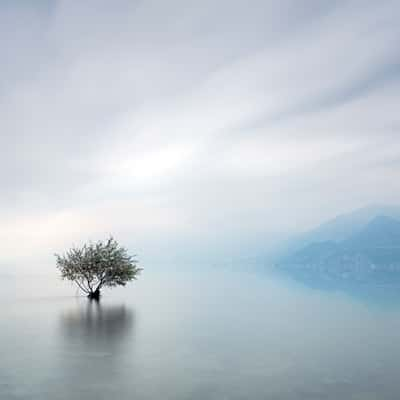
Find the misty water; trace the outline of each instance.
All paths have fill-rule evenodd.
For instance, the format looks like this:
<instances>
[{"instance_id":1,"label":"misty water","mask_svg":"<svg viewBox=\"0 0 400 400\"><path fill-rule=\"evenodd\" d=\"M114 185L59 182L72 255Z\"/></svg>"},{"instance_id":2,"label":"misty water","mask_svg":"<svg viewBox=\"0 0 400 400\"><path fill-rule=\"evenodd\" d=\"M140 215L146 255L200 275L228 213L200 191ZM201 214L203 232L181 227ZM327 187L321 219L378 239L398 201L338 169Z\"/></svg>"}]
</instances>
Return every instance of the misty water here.
<instances>
[{"instance_id":1,"label":"misty water","mask_svg":"<svg viewBox=\"0 0 400 400\"><path fill-rule=\"evenodd\" d=\"M139 280L124 288L105 292L99 304L77 296L74 288L51 277L1 278L0 297L2 301L0 328L0 399L171 399L333 399L398 399L400 391L398 375L400 368L400 309L395 296L386 301L374 298L375 293L363 295L346 290L306 285L275 274L209 269L193 272L181 269L153 270L148 267Z\"/></svg>"}]
</instances>

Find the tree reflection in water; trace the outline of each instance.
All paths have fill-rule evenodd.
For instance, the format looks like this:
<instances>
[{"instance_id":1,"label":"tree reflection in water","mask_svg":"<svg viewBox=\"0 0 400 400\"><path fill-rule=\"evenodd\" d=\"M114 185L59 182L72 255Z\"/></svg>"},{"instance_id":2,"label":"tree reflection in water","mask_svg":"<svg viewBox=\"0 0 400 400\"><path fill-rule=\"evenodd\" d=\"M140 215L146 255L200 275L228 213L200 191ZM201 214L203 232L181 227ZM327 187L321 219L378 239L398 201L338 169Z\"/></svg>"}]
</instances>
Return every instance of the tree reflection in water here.
<instances>
[{"instance_id":1,"label":"tree reflection in water","mask_svg":"<svg viewBox=\"0 0 400 400\"><path fill-rule=\"evenodd\" d=\"M60 316L59 327L60 350L56 370L63 383L69 389L64 393L59 394L60 399L83 398L88 399L103 399L121 395L125 391L132 388L123 389L126 382L132 382L126 376L125 364L133 362L135 349L134 343L135 335L135 313L125 305L113 305L101 302L91 301L87 299L80 299L76 307L62 312Z\"/></svg>"},{"instance_id":2,"label":"tree reflection in water","mask_svg":"<svg viewBox=\"0 0 400 400\"><path fill-rule=\"evenodd\" d=\"M98 301L90 301L85 299L85 304L79 304L77 308L68 311L61 314L61 332L64 338L76 343L79 342L89 347L98 346L104 350L109 350L113 349L124 341L133 340L133 334L135 322L134 312L124 305L105 305Z\"/></svg>"}]
</instances>

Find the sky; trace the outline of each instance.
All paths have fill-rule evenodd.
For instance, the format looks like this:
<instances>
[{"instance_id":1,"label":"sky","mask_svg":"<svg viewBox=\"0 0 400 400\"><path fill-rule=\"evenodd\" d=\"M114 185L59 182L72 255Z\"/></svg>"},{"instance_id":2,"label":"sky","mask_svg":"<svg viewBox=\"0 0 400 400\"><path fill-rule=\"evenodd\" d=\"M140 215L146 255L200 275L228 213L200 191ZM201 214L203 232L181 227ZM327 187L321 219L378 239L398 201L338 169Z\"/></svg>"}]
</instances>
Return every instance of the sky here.
<instances>
[{"instance_id":1,"label":"sky","mask_svg":"<svg viewBox=\"0 0 400 400\"><path fill-rule=\"evenodd\" d=\"M0 268L40 270L54 263L53 253L88 240L102 239L111 234L145 260L166 259L173 254L186 253L193 256L252 252L291 233L309 229L334 215L373 203L400 203L400 23L399 1L305 0L192 1L188 0L100 1L0 0L0 174L2 193L0 200L0 238L2 245Z\"/></svg>"}]
</instances>

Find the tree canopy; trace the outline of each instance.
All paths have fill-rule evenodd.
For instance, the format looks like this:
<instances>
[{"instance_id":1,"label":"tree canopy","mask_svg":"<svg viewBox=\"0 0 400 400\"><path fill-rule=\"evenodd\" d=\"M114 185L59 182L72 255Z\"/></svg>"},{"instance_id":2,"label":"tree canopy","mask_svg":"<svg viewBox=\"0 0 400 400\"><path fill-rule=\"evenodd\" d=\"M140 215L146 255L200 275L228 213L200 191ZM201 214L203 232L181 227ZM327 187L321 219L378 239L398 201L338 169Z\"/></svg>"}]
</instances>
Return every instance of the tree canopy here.
<instances>
[{"instance_id":1,"label":"tree canopy","mask_svg":"<svg viewBox=\"0 0 400 400\"><path fill-rule=\"evenodd\" d=\"M110 237L106 242L100 241L83 245L83 247L74 247L69 250L63 255L55 254L56 258L57 268L60 270L62 279L73 281L81 290L91 298L99 298L100 294L100 290L104 287L125 286L127 282L136 279L142 269L137 267L137 261L134 256L130 256L125 248L120 246L117 241Z\"/></svg>"}]
</instances>

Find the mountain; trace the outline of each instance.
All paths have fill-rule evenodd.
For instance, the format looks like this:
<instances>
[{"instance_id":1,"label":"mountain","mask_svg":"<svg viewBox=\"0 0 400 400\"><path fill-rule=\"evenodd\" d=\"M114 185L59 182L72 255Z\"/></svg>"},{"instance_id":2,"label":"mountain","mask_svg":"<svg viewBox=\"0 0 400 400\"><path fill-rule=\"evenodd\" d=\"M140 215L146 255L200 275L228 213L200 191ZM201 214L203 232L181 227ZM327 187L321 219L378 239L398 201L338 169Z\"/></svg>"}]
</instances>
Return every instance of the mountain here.
<instances>
[{"instance_id":1,"label":"mountain","mask_svg":"<svg viewBox=\"0 0 400 400\"><path fill-rule=\"evenodd\" d=\"M392 205L371 205L343 214L339 215L334 218L323 223L317 227L309 231L290 238L282 242L280 246L276 248L274 253L270 258L276 262L289 255L297 251L302 249L309 244L316 242L325 242L329 241L340 242L349 239L361 231L374 219L381 216L389 217L400 220L400 206Z\"/></svg>"},{"instance_id":2,"label":"mountain","mask_svg":"<svg viewBox=\"0 0 400 400\"><path fill-rule=\"evenodd\" d=\"M343 242L343 246L354 251L365 254L373 264L379 266L387 268L390 266L394 268L400 267L400 221L390 217L384 216L378 216L373 219L362 231L354 235L347 240Z\"/></svg>"},{"instance_id":3,"label":"mountain","mask_svg":"<svg viewBox=\"0 0 400 400\"><path fill-rule=\"evenodd\" d=\"M352 236L344 242L345 245L354 248L363 249L373 247L388 247L398 246L400 243L400 221L391 217L381 215L374 218L368 223L364 229Z\"/></svg>"},{"instance_id":4,"label":"mountain","mask_svg":"<svg viewBox=\"0 0 400 400\"><path fill-rule=\"evenodd\" d=\"M303 240L312 241L329 241L327 240L339 241L347 239L364 229L366 225L376 218L383 216L389 217L400 220L400 206L386 205L370 205L345 214L340 215L322 224L313 230L303 234Z\"/></svg>"},{"instance_id":5,"label":"mountain","mask_svg":"<svg viewBox=\"0 0 400 400\"><path fill-rule=\"evenodd\" d=\"M312 271L322 273L334 277L354 278L363 280L367 278L391 279L394 273L400 277L400 221L389 216L381 215L373 218L362 228L343 240L317 241L307 244L301 248L283 257L278 263L280 267L291 270L295 269Z\"/></svg>"}]
</instances>

